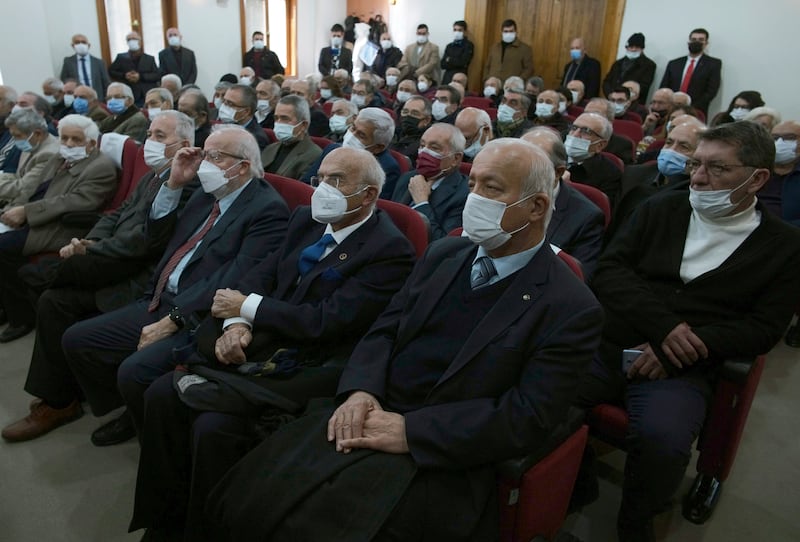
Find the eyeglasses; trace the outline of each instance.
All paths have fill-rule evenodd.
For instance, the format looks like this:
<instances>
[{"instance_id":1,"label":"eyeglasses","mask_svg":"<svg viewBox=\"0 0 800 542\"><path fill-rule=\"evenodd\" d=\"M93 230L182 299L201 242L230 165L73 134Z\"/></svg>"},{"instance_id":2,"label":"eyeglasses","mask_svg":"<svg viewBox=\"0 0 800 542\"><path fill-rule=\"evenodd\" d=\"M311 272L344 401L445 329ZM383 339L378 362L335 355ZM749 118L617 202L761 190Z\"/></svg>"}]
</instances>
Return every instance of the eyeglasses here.
<instances>
[{"instance_id":1,"label":"eyeglasses","mask_svg":"<svg viewBox=\"0 0 800 542\"><path fill-rule=\"evenodd\" d=\"M789 133L791 134L773 134L772 136L774 141L781 139L785 141L797 141L798 139L798 135Z\"/></svg>"},{"instance_id":2,"label":"eyeglasses","mask_svg":"<svg viewBox=\"0 0 800 542\"><path fill-rule=\"evenodd\" d=\"M221 163L224 159L224 157L228 157L235 158L241 160L247 160L247 158L234 154L225 151L217 150L212 150L203 152L203 157L213 163Z\"/></svg>"},{"instance_id":3,"label":"eyeglasses","mask_svg":"<svg viewBox=\"0 0 800 542\"><path fill-rule=\"evenodd\" d=\"M693 174L702 166L704 166L708 175L715 177L719 177L731 172L734 168L753 167L753 166L738 164L725 164L717 162L706 163L693 159L689 159L686 163L686 167L689 174Z\"/></svg>"},{"instance_id":4,"label":"eyeglasses","mask_svg":"<svg viewBox=\"0 0 800 542\"><path fill-rule=\"evenodd\" d=\"M338 189L344 185L348 182L341 176L332 175L330 176L312 176L310 179L310 183L312 187L317 187L323 183L330 185Z\"/></svg>"},{"instance_id":5,"label":"eyeglasses","mask_svg":"<svg viewBox=\"0 0 800 542\"><path fill-rule=\"evenodd\" d=\"M573 124L569 126L569 133L576 132L579 134L586 136L593 136L600 139L603 139L602 136L590 128L582 126L578 126Z\"/></svg>"},{"instance_id":6,"label":"eyeglasses","mask_svg":"<svg viewBox=\"0 0 800 542\"><path fill-rule=\"evenodd\" d=\"M228 100L222 99L222 104L232 108L236 110L239 110L244 109L244 106L241 106L234 103Z\"/></svg>"}]
</instances>

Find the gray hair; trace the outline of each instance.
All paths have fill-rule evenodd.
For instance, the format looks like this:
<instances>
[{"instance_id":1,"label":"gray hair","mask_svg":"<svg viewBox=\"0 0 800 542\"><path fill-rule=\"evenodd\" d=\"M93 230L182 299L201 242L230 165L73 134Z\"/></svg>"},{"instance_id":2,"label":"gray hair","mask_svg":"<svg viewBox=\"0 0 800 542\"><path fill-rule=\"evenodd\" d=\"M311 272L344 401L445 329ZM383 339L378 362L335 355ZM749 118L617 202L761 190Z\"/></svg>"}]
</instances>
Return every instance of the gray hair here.
<instances>
[{"instance_id":1,"label":"gray hair","mask_svg":"<svg viewBox=\"0 0 800 542\"><path fill-rule=\"evenodd\" d=\"M440 122L432 125L431 128L436 127L445 130L448 134L448 142L451 152L456 153L462 153L464 150L466 141L462 132L452 124Z\"/></svg>"},{"instance_id":2,"label":"gray hair","mask_svg":"<svg viewBox=\"0 0 800 542\"><path fill-rule=\"evenodd\" d=\"M92 100L96 100L98 99L98 95L95 89L90 86L86 85L79 84L75 87L77 88L82 87L88 90L89 95L90 95Z\"/></svg>"},{"instance_id":3,"label":"gray hair","mask_svg":"<svg viewBox=\"0 0 800 542\"><path fill-rule=\"evenodd\" d=\"M781 122L782 118L779 112L773 108L765 106L760 106L751 110L742 120L750 121L754 121L761 116L769 116L772 120L770 127L770 130Z\"/></svg>"},{"instance_id":4,"label":"gray hair","mask_svg":"<svg viewBox=\"0 0 800 542\"><path fill-rule=\"evenodd\" d=\"M76 127L82 129L86 138L96 142L99 136L99 130L96 124L91 118L76 114L71 114L64 117L59 121L58 128L59 135L61 135L64 128L71 127Z\"/></svg>"},{"instance_id":5,"label":"gray hair","mask_svg":"<svg viewBox=\"0 0 800 542\"><path fill-rule=\"evenodd\" d=\"M422 100L424 107L423 111L425 116L432 116L432 106L430 100L422 96L418 95L413 95L406 101L406 105L407 104L415 100Z\"/></svg>"},{"instance_id":6,"label":"gray hair","mask_svg":"<svg viewBox=\"0 0 800 542\"><path fill-rule=\"evenodd\" d=\"M174 119L175 123L175 132L178 137L189 142L191 146L194 145L195 132L195 128L193 119L184 113L174 110L170 110L166 111L162 111L160 115L165 117Z\"/></svg>"},{"instance_id":7,"label":"gray hair","mask_svg":"<svg viewBox=\"0 0 800 542\"><path fill-rule=\"evenodd\" d=\"M169 102L170 108L174 107L173 96L169 90L161 87L157 87L149 90L145 95L149 95L153 93L157 93L162 101Z\"/></svg>"},{"instance_id":8,"label":"gray hair","mask_svg":"<svg viewBox=\"0 0 800 542\"><path fill-rule=\"evenodd\" d=\"M503 83L503 88L519 89L519 92L524 93L525 85L525 81L521 77L517 76L509 76Z\"/></svg>"},{"instance_id":9,"label":"gray hair","mask_svg":"<svg viewBox=\"0 0 800 542\"><path fill-rule=\"evenodd\" d=\"M51 89L59 91L63 90L64 84L60 79L53 77L48 77L43 81L43 86Z\"/></svg>"},{"instance_id":10,"label":"gray hair","mask_svg":"<svg viewBox=\"0 0 800 542\"><path fill-rule=\"evenodd\" d=\"M343 98L334 98L329 101L332 103L332 107L340 103L348 110L349 116L358 115L358 108L355 104L348 100Z\"/></svg>"},{"instance_id":11,"label":"gray hair","mask_svg":"<svg viewBox=\"0 0 800 542\"><path fill-rule=\"evenodd\" d=\"M43 117L34 110L23 109L12 113L5 119L5 126L9 128L15 126L20 131L25 134L30 135L36 130L47 131L47 124Z\"/></svg>"},{"instance_id":12,"label":"gray hair","mask_svg":"<svg viewBox=\"0 0 800 542\"><path fill-rule=\"evenodd\" d=\"M16 90L9 86L5 85L0 85L0 89L4 90L5 92L3 99L6 104L12 104L16 103L18 97Z\"/></svg>"},{"instance_id":13,"label":"gray hair","mask_svg":"<svg viewBox=\"0 0 800 542\"><path fill-rule=\"evenodd\" d=\"M538 76L533 76L529 78L528 78L526 82L526 83L536 87L536 88L540 90L540 91L544 89L544 82L542 77Z\"/></svg>"},{"instance_id":14,"label":"gray hair","mask_svg":"<svg viewBox=\"0 0 800 542\"><path fill-rule=\"evenodd\" d=\"M211 133L213 134L231 131L235 131L238 137L238 146L236 150L237 154L250 162L250 172L253 177L263 177L264 171L261 156L261 151L255 138L250 132L241 126L234 124L218 124L213 126Z\"/></svg>"},{"instance_id":15,"label":"gray hair","mask_svg":"<svg viewBox=\"0 0 800 542\"><path fill-rule=\"evenodd\" d=\"M34 98L34 100L33 109L43 116L49 116L52 111L50 104L40 94L30 91L22 92L22 96L26 95Z\"/></svg>"},{"instance_id":16,"label":"gray hair","mask_svg":"<svg viewBox=\"0 0 800 542\"><path fill-rule=\"evenodd\" d=\"M564 143L561 139L560 134L551 128L543 126L538 126L528 131L523 135L542 136L548 140L551 144L549 149L542 148L546 153L553 164L555 168L567 165L568 158Z\"/></svg>"},{"instance_id":17,"label":"gray hair","mask_svg":"<svg viewBox=\"0 0 800 542\"><path fill-rule=\"evenodd\" d=\"M214 89L216 91L226 90L233 86L233 84L227 81L219 81L219 82L215 84Z\"/></svg>"},{"instance_id":18,"label":"gray hair","mask_svg":"<svg viewBox=\"0 0 800 542\"><path fill-rule=\"evenodd\" d=\"M589 100L587 105L595 103L602 105L606 112L605 115L607 120L611 121L614 119L615 115L614 105L608 100L600 97L596 97Z\"/></svg>"},{"instance_id":19,"label":"gray hair","mask_svg":"<svg viewBox=\"0 0 800 542\"><path fill-rule=\"evenodd\" d=\"M177 88L180 89L183 85L183 83L181 79L178 75L174 74L165 74L161 79L161 81L162 85L164 81L170 81L176 84Z\"/></svg>"},{"instance_id":20,"label":"gray hair","mask_svg":"<svg viewBox=\"0 0 800 542\"><path fill-rule=\"evenodd\" d=\"M373 144L382 145L387 149L390 145L394 135L395 126L395 122L387 112L379 108L373 107L368 107L359 112L356 120L365 122L374 127Z\"/></svg>"},{"instance_id":21,"label":"gray hair","mask_svg":"<svg viewBox=\"0 0 800 542\"><path fill-rule=\"evenodd\" d=\"M346 150L355 153L362 163L354 168L361 176L361 182L377 187L379 194L383 188L386 176L385 172L374 155L367 150L347 148ZM331 152L339 152L338 148Z\"/></svg>"},{"instance_id":22,"label":"gray hair","mask_svg":"<svg viewBox=\"0 0 800 542\"><path fill-rule=\"evenodd\" d=\"M304 122L302 121L310 122L310 111L308 103L306 99L299 96L290 94L281 98L278 103L291 106L293 108L295 116L298 122Z\"/></svg>"},{"instance_id":23,"label":"gray hair","mask_svg":"<svg viewBox=\"0 0 800 542\"><path fill-rule=\"evenodd\" d=\"M601 120L601 130L599 135L602 139L607 141L610 139L613 132L613 126L611 122L605 117L599 114L592 112L582 113L582 115L591 115Z\"/></svg>"},{"instance_id":24,"label":"gray hair","mask_svg":"<svg viewBox=\"0 0 800 542\"><path fill-rule=\"evenodd\" d=\"M107 91L110 93L112 88L121 88L124 95L132 100L134 99L134 96L131 87L123 83L116 82L109 84Z\"/></svg>"}]
</instances>

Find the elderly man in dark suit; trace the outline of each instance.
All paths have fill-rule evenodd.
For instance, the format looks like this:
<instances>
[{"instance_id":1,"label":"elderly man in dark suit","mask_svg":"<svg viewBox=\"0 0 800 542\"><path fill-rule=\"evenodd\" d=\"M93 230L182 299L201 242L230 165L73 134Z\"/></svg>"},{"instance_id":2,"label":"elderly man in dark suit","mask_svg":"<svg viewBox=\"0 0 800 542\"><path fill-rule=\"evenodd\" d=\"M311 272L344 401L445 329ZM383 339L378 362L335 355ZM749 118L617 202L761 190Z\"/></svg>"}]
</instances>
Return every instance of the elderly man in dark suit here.
<instances>
[{"instance_id":1,"label":"elderly man in dark suit","mask_svg":"<svg viewBox=\"0 0 800 542\"><path fill-rule=\"evenodd\" d=\"M365 150L333 149L320 166L311 208L301 206L291 217L283 245L232 289L217 290L211 313L224 321L209 319L200 329L210 331L210 339L200 336L200 358L207 371L194 370L205 378L226 377L226 382L245 381L271 389L301 409L307 397L333 395L345 358L405 281L413 266L414 250L387 215L375 208L384 175L375 158ZM185 540L199 540L204 529L202 510L208 492L230 466L246 453L254 438L246 420L267 405L252 399L252 408L236 412L221 401L209 404L203 413L184 404L193 390L182 385L196 377L183 371L161 377L147 390L119 381L127 402L144 403L144 431L132 530L144 527L180 530L186 525ZM178 463L189 452L195 467L190 480ZM270 377L265 360L281 360L284 373ZM289 362L296 363L294 373L286 370ZM339 198L343 205L330 205L333 197ZM173 378L185 392L176 393ZM239 368L238 375L225 370ZM326 360L339 359L338 365Z\"/></svg>"},{"instance_id":2,"label":"elderly man in dark suit","mask_svg":"<svg viewBox=\"0 0 800 542\"><path fill-rule=\"evenodd\" d=\"M579 260L586 282L590 281L602 247L605 219L602 210L562 178L566 171L567 157L564 145L556 131L545 127L537 127L524 134L521 138L541 148L547 154L554 166L555 176L553 203L553 212L547 230L547 241Z\"/></svg>"},{"instance_id":3,"label":"elderly man in dark suit","mask_svg":"<svg viewBox=\"0 0 800 542\"><path fill-rule=\"evenodd\" d=\"M410 206L424 216L430 224L430 239L435 240L445 236L451 231L462 226L462 213L469 191L466 177L459 170L463 155L465 139L460 130L447 123L438 123L431 126L422 136L415 169L401 176L392 196L392 200Z\"/></svg>"},{"instance_id":4,"label":"elderly man in dark suit","mask_svg":"<svg viewBox=\"0 0 800 542\"><path fill-rule=\"evenodd\" d=\"M501 139L489 142L472 163L471 192L463 214L466 237L448 238L433 243L404 286L351 355L337 389L337 410L325 409L290 424L244 458L215 489L208 502L209 515L219 528L218 540L273 539L325 539L348 510L357 511L347 529L359 540L494 540L497 534L495 463L530 452L564 420L567 407L599 341L603 311L588 289L544 244L554 181L553 165L542 151L524 140ZM265 494L282 496L274 507L263 507Z\"/></svg>"},{"instance_id":5,"label":"elderly man in dark suit","mask_svg":"<svg viewBox=\"0 0 800 542\"><path fill-rule=\"evenodd\" d=\"M709 41L709 32L701 27L690 32L688 45L689 55L671 60L668 64L661 82L660 87L688 93L692 100L692 105L707 115L710 102L716 97L720 85L722 61L704 53Z\"/></svg>"},{"instance_id":6,"label":"elderly man in dark suit","mask_svg":"<svg viewBox=\"0 0 800 542\"><path fill-rule=\"evenodd\" d=\"M184 84L191 84L195 83L197 76L197 67L194 52L182 45L182 35L177 28L169 28L166 32L168 46L159 52L159 63L161 75L174 74L178 76Z\"/></svg>"},{"instance_id":7,"label":"elderly man in dark suit","mask_svg":"<svg viewBox=\"0 0 800 542\"><path fill-rule=\"evenodd\" d=\"M74 34L71 41L75 54L64 58L60 76L61 81L72 79L83 85L93 88L102 102L104 99L106 90L111 81L103 60L89 54L90 44L87 37L81 34Z\"/></svg>"},{"instance_id":8,"label":"elderly man in dark suit","mask_svg":"<svg viewBox=\"0 0 800 542\"><path fill-rule=\"evenodd\" d=\"M624 401L629 416L625 478L617 523L620 541L654 541L653 517L664 509L681 483L692 454L692 444L702 428L720 362L731 357L751 357L768 352L781 338L800 296L800 232L771 215L754 196L769 178L775 155L775 146L768 132L757 124L744 121L722 125L702 133L688 169L691 173L690 192L672 191L645 201L603 253L592 285L608 316L599 353L579 391L579 403L587 408L599 403ZM622 364L622 349L633 349L641 352L628 368Z\"/></svg>"},{"instance_id":9,"label":"elderly man in dark suit","mask_svg":"<svg viewBox=\"0 0 800 542\"><path fill-rule=\"evenodd\" d=\"M39 298L37 309L37 330L25 390L39 399L25 418L5 428L2 434L3 438L14 441L33 439L82 415L80 400L83 394L69 368L61 347L61 337L72 324L101 312L109 312L135 301L144 293L145 285L164 249L165 242L148 246L145 226L153 200L163 182L168 178L171 160L178 149L191 145L194 136L191 120L183 114L168 110L155 118L150 127L150 136L145 143L145 161L151 169L138 183L132 195L116 210L100 219L84 238L74 238L60 249L61 260L55 266L47 288ZM181 196L180 209L198 184L193 183L185 187Z\"/></svg>"},{"instance_id":10,"label":"elderly man in dark suit","mask_svg":"<svg viewBox=\"0 0 800 542\"><path fill-rule=\"evenodd\" d=\"M62 344L70 366L95 415L101 416L123 404L116 382L117 369L124 360L135 356L169 365L172 349L185 343L187 334L177 332L192 329L196 312L209 310L215 289L234 283L278 246L285 233L288 210L284 201L271 187L262 181L262 169L256 143L247 131L238 127L220 126L208 138L204 149L190 147L179 150L173 159L168 180L160 187L151 207L146 228L148 245L166 243L166 249L154 272L144 298L115 311L73 325L64 334ZM113 444L133 437L135 433L130 415L124 415L95 431L92 441L100 445ZM180 214L177 209L185 186L198 176L203 190L195 191ZM150 368L159 375L168 370L157 365Z\"/></svg>"},{"instance_id":11,"label":"elderly man in dark suit","mask_svg":"<svg viewBox=\"0 0 800 542\"><path fill-rule=\"evenodd\" d=\"M562 80L562 86L566 87L569 82L575 80L579 80L583 82L585 87L584 96L587 100L599 95L601 72L600 64L598 60L587 55L585 43L582 37L578 37L573 39L570 45L570 51L571 61L565 65Z\"/></svg>"},{"instance_id":12,"label":"elderly man in dark suit","mask_svg":"<svg viewBox=\"0 0 800 542\"><path fill-rule=\"evenodd\" d=\"M568 156L570 180L593 186L601 190L608 196L612 206L614 206L620 191L622 171L619 167L602 153L612 135L612 126L606 117L593 113L584 113L577 118L571 127L565 141L565 145Z\"/></svg>"},{"instance_id":13,"label":"elderly man in dark suit","mask_svg":"<svg viewBox=\"0 0 800 542\"><path fill-rule=\"evenodd\" d=\"M262 152L261 156L265 171L298 180L303 174L320 155L322 151L310 138L308 131L310 115L307 99L294 95L288 95L279 100L275 110L275 118L274 131L278 141L267 146Z\"/></svg>"},{"instance_id":14,"label":"elderly man in dark suit","mask_svg":"<svg viewBox=\"0 0 800 542\"><path fill-rule=\"evenodd\" d=\"M142 40L138 32L133 31L125 35L129 50L118 54L109 68L109 73L113 81L128 84L134 93L134 101L137 107L143 107L146 93L152 88L157 87L160 80L161 74L154 57L143 52Z\"/></svg>"},{"instance_id":15,"label":"elderly man in dark suit","mask_svg":"<svg viewBox=\"0 0 800 542\"><path fill-rule=\"evenodd\" d=\"M14 340L32 331L35 318L35 311L27 288L18 275L19 268L27 262L29 256L58 250L76 236L82 236L86 230L81 226L62 222L61 218L68 212L99 212L111 196L116 186L117 172L112 160L100 152L97 143L99 133L97 127L90 118L70 114L59 122L60 153L52 157L41 171L38 186L32 196L15 199L0 217L7 233L0 234L0 297L10 325L0 335L0 343Z\"/></svg>"}]
</instances>

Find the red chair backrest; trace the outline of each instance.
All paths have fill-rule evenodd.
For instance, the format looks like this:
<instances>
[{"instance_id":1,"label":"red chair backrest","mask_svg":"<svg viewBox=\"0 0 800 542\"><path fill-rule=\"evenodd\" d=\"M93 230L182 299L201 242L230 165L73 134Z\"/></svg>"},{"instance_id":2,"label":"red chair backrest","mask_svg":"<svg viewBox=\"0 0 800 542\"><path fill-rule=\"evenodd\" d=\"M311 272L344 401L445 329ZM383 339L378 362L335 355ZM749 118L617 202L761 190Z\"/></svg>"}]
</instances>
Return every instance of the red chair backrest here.
<instances>
[{"instance_id":1,"label":"red chair backrest","mask_svg":"<svg viewBox=\"0 0 800 542\"><path fill-rule=\"evenodd\" d=\"M660 151L660 149L664 147L665 143L665 139L659 139L661 140L656 140L649 145L648 146L645 151L645 154L653 152Z\"/></svg>"},{"instance_id":2,"label":"red chair backrest","mask_svg":"<svg viewBox=\"0 0 800 542\"><path fill-rule=\"evenodd\" d=\"M567 114L571 116L576 118L584 112L584 108L579 106L573 105L572 105L567 108Z\"/></svg>"},{"instance_id":3,"label":"red chair backrest","mask_svg":"<svg viewBox=\"0 0 800 542\"><path fill-rule=\"evenodd\" d=\"M491 120L494 121L497 119L497 108L491 107L485 109Z\"/></svg>"},{"instance_id":4,"label":"red chair backrest","mask_svg":"<svg viewBox=\"0 0 800 542\"><path fill-rule=\"evenodd\" d=\"M557 255L576 275L579 278L583 281L584 277L581 267L578 261L573 257L564 251L560 249L558 249Z\"/></svg>"},{"instance_id":5,"label":"red chair backrest","mask_svg":"<svg viewBox=\"0 0 800 542\"><path fill-rule=\"evenodd\" d=\"M468 177L470 177L469 176L471 172L471 163L462 161L460 164L459 169L462 174Z\"/></svg>"},{"instance_id":6,"label":"red chair backrest","mask_svg":"<svg viewBox=\"0 0 800 542\"><path fill-rule=\"evenodd\" d=\"M128 138L123 144L122 159L122 166L120 180L115 194L104 211L106 213L114 212L130 195L135 189L142 177L151 170L144 161L143 146L138 145L132 138Z\"/></svg>"},{"instance_id":7,"label":"red chair backrest","mask_svg":"<svg viewBox=\"0 0 800 542\"><path fill-rule=\"evenodd\" d=\"M278 140L273 129L267 128L263 128L264 131L267 137L270 144L273 143L277 142Z\"/></svg>"},{"instance_id":8,"label":"red chair backrest","mask_svg":"<svg viewBox=\"0 0 800 542\"><path fill-rule=\"evenodd\" d=\"M393 149L390 149L390 153L392 157L396 160L399 166L400 172L402 174L406 173L412 169L411 161L407 156Z\"/></svg>"},{"instance_id":9,"label":"red chair backrest","mask_svg":"<svg viewBox=\"0 0 800 542\"><path fill-rule=\"evenodd\" d=\"M602 155L612 162L615 166L619 169L620 173L623 173L625 168L622 159L615 155L606 151L602 151Z\"/></svg>"},{"instance_id":10,"label":"red chair backrest","mask_svg":"<svg viewBox=\"0 0 800 542\"><path fill-rule=\"evenodd\" d=\"M631 156L635 157L636 155L636 148L637 146L635 142L630 138L624 135L618 134L616 134L618 138L622 139L629 143L631 146L632 152Z\"/></svg>"},{"instance_id":11,"label":"red chair backrest","mask_svg":"<svg viewBox=\"0 0 800 542\"><path fill-rule=\"evenodd\" d=\"M282 196L291 212L299 205L311 205L311 197L314 191L312 187L300 181L286 177L270 173L265 173L263 178Z\"/></svg>"},{"instance_id":12,"label":"red chair backrest","mask_svg":"<svg viewBox=\"0 0 800 542\"><path fill-rule=\"evenodd\" d=\"M414 247L418 258L422 257L428 245L428 240L429 234L427 225L418 212L407 206L389 200L379 199L377 203L377 207L388 214L398 229L407 237Z\"/></svg>"},{"instance_id":13,"label":"red chair backrest","mask_svg":"<svg viewBox=\"0 0 800 542\"><path fill-rule=\"evenodd\" d=\"M644 135L641 124L632 121L615 119L612 123L613 127L613 132L628 137L637 143L643 139Z\"/></svg>"},{"instance_id":14,"label":"red chair backrest","mask_svg":"<svg viewBox=\"0 0 800 542\"><path fill-rule=\"evenodd\" d=\"M389 107L382 107L381 109L389 114L393 120L393 121L397 122L397 115L393 108Z\"/></svg>"},{"instance_id":15,"label":"red chair backrest","mask_svg":"<svg viewBox=\"0 0 800 542\"><path fill-rule=\"evenodd\" d=\"M569 185L577 190L581 193L601 209L605 218L605 227L607 228L611 220L611 211L610 202L608 196L600 190L592 186L576 182L569 182Z\"/></svg>"},{"instance_id":16,"label":"red chair backrest","mask_svg":"<svg viewBox=\"0 0 800 542\"><path fill-rule=\"evenodd\" d=\"M314 136L310 136L311 140L319 147L324 150L327 146L333 143L334 142L324 137Z\"/></svg>"},{"instance_id":17,"label":"red chair backrest","mask_svg":"<svg viewBox=\"0 0 800 542\"><path fill-rule=\"evenodd\" d=\"M625 114L621 118L615 120L622 120L631 121L641 125L643 121L642 117L638 114L630 110L625 112Z\"/></svg>"},{"instance_id":18,"label":"red chair backrest","mask_svg":"<svg viewBox=\"0 0 800 542\"><path fill-rule=\"evenodd\" d=\"M476 96L467 96L463 98L461 103L462 107L473 107L485 110L492 107L492 100L488 98Z\"/></svg>"},{"instance_id":19,"label":"red chair backrest","mask_svg":"<svg viewBox=\"0 0 800 542\"><path fill-rule=\"evenodd\" d=\"M323 104L323 111L326 116L330 118L333 105L333 103L329 100Z\"/></svg>"}]
</instances>

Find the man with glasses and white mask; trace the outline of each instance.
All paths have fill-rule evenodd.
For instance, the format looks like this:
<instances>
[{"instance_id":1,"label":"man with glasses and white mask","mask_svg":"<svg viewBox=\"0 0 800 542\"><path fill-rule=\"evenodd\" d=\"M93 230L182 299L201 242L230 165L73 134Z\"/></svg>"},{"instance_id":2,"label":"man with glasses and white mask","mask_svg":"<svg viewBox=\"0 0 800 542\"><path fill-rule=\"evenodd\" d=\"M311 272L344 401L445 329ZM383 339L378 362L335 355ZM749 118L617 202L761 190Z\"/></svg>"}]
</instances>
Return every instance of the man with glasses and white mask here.
<instances>
[{"instance_id":1,"label":"man with glasses and white mask","mask_svg":"<svg viewBox=\"0 0 800 542\"><path fill-rule=\"evenodd\" d=\"M594 113L584 113L579 116L569 129L565 141L565 145L568 157L568 169L571 181L587 184L603 191L609 197L612 208L620 191L622 172L610 159L602 155L602 151L606 146L612 134L612 125L606 118Z\"/></svg>"},{"instance_id":2,"label":"man with glasses and white mask","mask_svg":"<svg viewBox=\"0 0 800 542\"><path fill-rule=\"evenodd\" d=\"M460 111L457 116L455 122L455 127L461 131L465 138L465 144L464 155L462 160L466 162L471 162L484 145L493 139L492 123L488 113L484 110L472 107L467 107Z\"/></svg>"},{"instance_id":3,"label":"man with glasses and white mask","mask_svg":"<svg viewBox=\"0 0 800 542\"><path fill-rule=\"evenodd\" d=\"M185 540L203 539L203 507L210 490L228 469L255 444L251 420L271 405L286 408L286 402L295 403L292 413L303 409L308 398L333 396L343 365L355 345L404 283L413 266L414 249L388 215L375 207L385 177L375 157L365 151L339 147L326 156L312 182L315 188L310 207L299 207L292 216L282 246L239 281L216 291L209 318L199 327L196 363L185 370L162 376L144 393L144 428L132 530L147 527L150 531L183 532ZM239 410L222 394L206 400L201 388L190 385L199 375L213 382L218 379L241 391L246 385L263 387L281 397L273 403L255 394L247 395ZM189 454L195 466L191 478L179 463ZM187 435L165 442L163 435ZM239 371L222 371L225 367Z\"/></svg>"},{"instance_id":4,"label":"man with glasses and white mask","mask_svg":"<svg viewBox=\"0 0 800 542\"><path fill-rule=\"evenodd\" d=\"M607 314L601 347L578 394L580 407L625 400L629 417L625 477L617 524L620 541L654 541L653 517L668 507L692 456L692 444L701 430L720 363L733 357L753 357L768 352L782 336L800 296L800 231L774 217L755 196L769 178L775 157L775 146L767 130L751 122L735 122L704 131L687 166L691 176L689 192L677 191L644 201L602 254L592 287ZM703 488L695 499L684 501L684 509L697 518L709 514L708 503L714 501L714 488ZM623 348L641 351L629 367L623 364Z\"/></svg>"},{"instance_id":5,"label":"man with glasses and white mask","mask_svg":"<svg viewBox=\"0 0 800 542\"><path fill-rule=\"evenodd\" d=\"M322 151L311 139L308 133L310 114L308 103L306 99L295 95L288 95L279 100L275 110L275 117L274 132L278 141L269 145L262 151L261 158L266 172L275 174L295 179L300 179L302 175L320 155Z\"/></svg>"},{"instance_id":6,"label":"man with glasses and white mask","mask_svg":"<svg viewBox=\"0 0 800 542\"><path fill-rule=\"evenodd\" d=\"M243 127L254 136L260 149L264 150L269 143L268 139L262 128L258 123L255 116L257 109L257 94L252 86L238 84L230 87L225 93L218 111L218 120L225 124L235 124Z\"/></svg>"},{"instance_id":7,"label":"man with glasses and white mask","mask_svg":"<svg viewBox=\"0 0 800 542\"><path fill-rule=\"evenodd\" d=\"M117 368L124 362L131 382L143 386L172 368L172 349L186 344L189 332L210 307L215 290L235 283L280 244L285 234L288 208L277 192L262 180L263 172L256 142L246 130L232 126L216 126L203 148L188 147L178 150L173 157L168 179L160 186L149 210L146 231L146 244L166 242L166 248L152 275L145 295L135 302L112 312L73 325L64 333L62 345L73 373L95 415L101 416L124 404L117 383ZM134 437L135 411L132 418L126 413L94 432L92 441L98 445L114 444ZM178 208L185 187L197 178L202 188L194 192L180 214Z\"/></svg>"}]
</instances>

